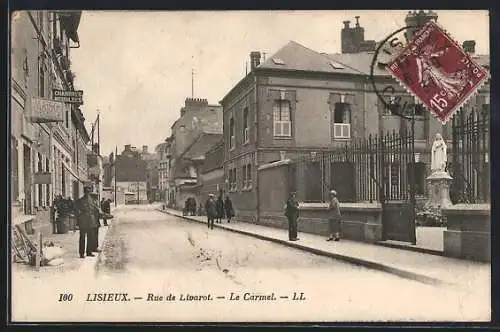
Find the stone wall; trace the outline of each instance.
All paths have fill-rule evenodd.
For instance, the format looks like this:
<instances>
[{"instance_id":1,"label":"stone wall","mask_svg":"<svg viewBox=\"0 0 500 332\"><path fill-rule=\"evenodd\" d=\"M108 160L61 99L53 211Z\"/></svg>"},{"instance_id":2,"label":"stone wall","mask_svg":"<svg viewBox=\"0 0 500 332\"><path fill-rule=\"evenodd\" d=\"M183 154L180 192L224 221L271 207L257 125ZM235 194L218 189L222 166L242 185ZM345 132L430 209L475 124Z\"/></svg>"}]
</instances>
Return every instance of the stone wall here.
<instances>
[{"instance_id":1,"label":"stone wall","mask_svg":"<svg viewBox=\"0 0 500 332\"><path fill-rule=\"evenodd\" d=\"M376 203L340 203L341 212L342 216L341 229L342 238L358 241L369 242L376 242L382 240L382 209L380 204ZM328 221L330 214L328 207L328 203L300 203L300 216L298 224L299 231L304 232L327 236L328 234Z\"/></svg>"},{"instance_id":2,"label":"stone wall","mask_svg":"<svg viewBox=\"0 0 500 332\"><path fill-rule=\"evenodd\" d=\"M489 204L457 204L441 210L447 221L447 229L444 233L444 256L481 261L491 261L491 217Z\"/></svg>"}]
</instances>

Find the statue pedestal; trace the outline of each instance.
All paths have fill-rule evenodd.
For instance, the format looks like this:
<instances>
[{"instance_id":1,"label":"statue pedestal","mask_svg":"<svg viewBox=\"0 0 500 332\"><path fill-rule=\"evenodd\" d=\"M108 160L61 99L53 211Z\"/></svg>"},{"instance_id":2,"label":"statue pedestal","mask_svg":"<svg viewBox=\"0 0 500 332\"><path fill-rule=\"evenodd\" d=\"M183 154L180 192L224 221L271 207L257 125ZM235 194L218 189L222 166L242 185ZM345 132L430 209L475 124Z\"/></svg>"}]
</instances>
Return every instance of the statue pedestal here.
<instances>
[{"instance_id":1,"label":"statue pedestal","mask_svg":"<svg viewBox=\"0 0 500 332\"><path fill-rule=\"evenodd\" d=\"M438 208L438 209L450 206L452 205L450 198L449 191L450 184L452 177L446 172L442 171L440 172L434 172L426 179L429 183L429 196L428 200L424 206L427 207Z\"/></svg>"}]
</instances>

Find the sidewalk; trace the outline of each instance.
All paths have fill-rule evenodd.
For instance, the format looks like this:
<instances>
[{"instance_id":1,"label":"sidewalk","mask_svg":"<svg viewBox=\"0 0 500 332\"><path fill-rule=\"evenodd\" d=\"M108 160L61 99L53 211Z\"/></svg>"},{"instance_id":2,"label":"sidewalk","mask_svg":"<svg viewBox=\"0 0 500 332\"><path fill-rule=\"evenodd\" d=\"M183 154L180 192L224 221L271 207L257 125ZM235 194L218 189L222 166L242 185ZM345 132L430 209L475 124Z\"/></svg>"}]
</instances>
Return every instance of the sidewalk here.
<instances>
[{"instance_id":1,"label":"sidewalk","mask_svg":"<svg viewBox=\"0 0 500 332\"><path fill-rule=\"evenodd\" d=\"M391 248L374 244L346 240L327 242L325 237L307 233L299 233L300 240L295 242L288 241L288 235L286 230L237 221L229 224L224 220L222 224L214 224L215 227L273 242L358 265L386 272L410 279L430 284L456 284L470 287L471 282L490 283L490 264L455 259L434 255ZM206 216L182 216L182 212L169 209L163 210L157 209L162 212L189 220L207 224Z\"/></svg>"},{"instance_id":2,"label":"sidewalk","mask_svg":"<svg viewBox=\"0 0 500 332\"><path fill-rule=\"evenodd\" d=\"M12 262L12 274L25 274L25 277L29 277L38 278L47 275L71 273L85 273L89 270L92 270L98 261L99 255L95 253L95 257L85 257L85 259L81 259L78 252L79 234L79 231L70 231L65 234L50 234L44 235L42 239L43 243L49 242L53 242L54 246L58 247L62 247L64 264L56 266L41 266L38 272L35 267L25 264ZM101 226L99 230L99 248L101 248L107 233L108 227L106 226ZM35 239L30 236L34 242Z\"/></svg>"}]
</instances>

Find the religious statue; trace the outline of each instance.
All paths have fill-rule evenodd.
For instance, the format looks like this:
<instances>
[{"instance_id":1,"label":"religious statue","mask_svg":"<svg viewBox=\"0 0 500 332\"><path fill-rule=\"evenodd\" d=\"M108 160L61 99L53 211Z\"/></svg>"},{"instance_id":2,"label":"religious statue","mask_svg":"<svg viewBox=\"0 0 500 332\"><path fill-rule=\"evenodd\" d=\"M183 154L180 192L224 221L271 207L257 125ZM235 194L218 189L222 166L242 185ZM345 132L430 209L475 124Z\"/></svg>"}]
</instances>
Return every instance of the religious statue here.
<instances>
[{"instance_id":1,"label":"religious statue","mask_svg":"<svg viewBox=\"0 0 500 332\"><path fill-rule=\"evenodd\" d=\"M446 144L441 135L441 134L437 133L434 141L432 145L431 156L431 173L440 172L445 172L446 168L447 158L447 148Z\"/></svg>"}]
</instances>

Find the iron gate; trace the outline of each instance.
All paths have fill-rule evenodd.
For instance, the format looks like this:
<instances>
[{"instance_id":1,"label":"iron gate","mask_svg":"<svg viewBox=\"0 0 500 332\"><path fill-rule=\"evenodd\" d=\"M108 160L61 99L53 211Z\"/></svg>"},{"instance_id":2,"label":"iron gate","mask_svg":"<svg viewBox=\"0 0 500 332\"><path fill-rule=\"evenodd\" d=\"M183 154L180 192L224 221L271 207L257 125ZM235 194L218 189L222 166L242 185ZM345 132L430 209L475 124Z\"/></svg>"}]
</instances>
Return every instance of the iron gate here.
<instances>
[{"instance_id":1,"label":"iron gate","mask_svg":"<svg viewBox=\"0 0 500 332\"><path fill-rule=\"evenodd\" d=\"M380 135L370 136L366 139L354 139L339 148L320 151L303 151L294 156L294 182L298 200L306 202L327 202L329 190L336 189L340 202L380 202L382 206L383 240L395 240L415 243L415 167L414 138L412 134L406 135L400 135L393 132Z\"/></svg>"}]
</instances>

